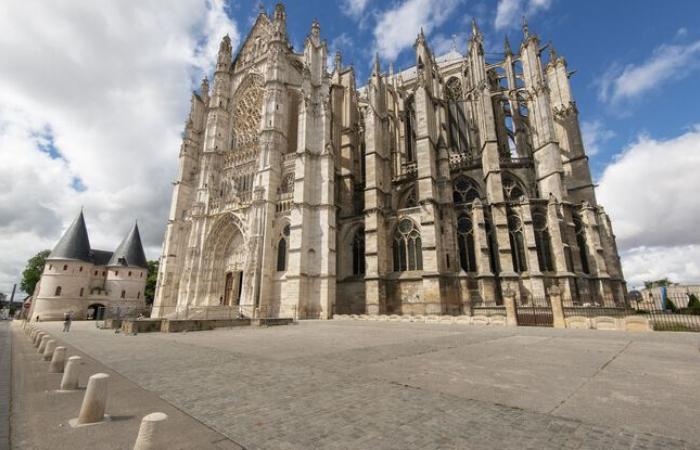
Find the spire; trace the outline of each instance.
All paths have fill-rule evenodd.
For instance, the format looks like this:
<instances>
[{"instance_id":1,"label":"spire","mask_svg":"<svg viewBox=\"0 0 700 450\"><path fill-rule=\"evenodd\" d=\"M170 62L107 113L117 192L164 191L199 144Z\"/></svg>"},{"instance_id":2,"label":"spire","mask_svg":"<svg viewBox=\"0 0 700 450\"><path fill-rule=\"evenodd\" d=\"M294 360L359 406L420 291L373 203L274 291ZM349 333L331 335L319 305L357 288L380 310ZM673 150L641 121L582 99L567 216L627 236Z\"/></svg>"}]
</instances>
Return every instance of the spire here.
<instances>
[{"instance_id":1,"label":"spire","mask_svg":"<svg viewBox=\"0 0 700 450\"><path fill-rule=\"evenodd\" d=\"M522 20L522 29L525 40L526 39L529 37L529 30L527 20L525 15L523 15Z\"/></svg>"},{"instance_id":2,"label":"spire","mask_svg":"<svg viewBox=\"0 0 700 450\"><path fill-rule=\"evenodd\" d=\"M420 30L415 45L416 46L425 44L425 36L424 31L422 26L421 25Z\"/></svg>"},{"instance_id":3,"label":"spire","mask_svg":"<svg viewBox=\"0 0 700 450\"><path fill-rule=\"evenodd\" d=\"M548 45L549 47L549 62L552 63L556 62L558 58L558 56L556 50L550 41Z\"/></svg>"},{"instance_id":4,"label":"spire","mask_svg":"<svg viewBox=\"0 0 700 450\"><path fill-rule=\"evenodd\" d=\"M47 259L72 259L90 262L90 245L85 223L82 208L79 215L68 228Z\"/></svg>"},{"instance_id":5,"label":"spire","mask_svg":"<svg viewBox=\"0 0 700 450\"><path fill-rule=\"evenodd\" d=\"M381 74L381 70L378 51L376 52L374 57L372 75L374 76L378 76Z\"/></svg>"},{"instance_id":6,"label":"spire","mask_svg":"<svg viewBox=\"0 0 700 450\"><path fill-rule=\"evenodd\" d=\"M229 66L231 63L231 55L232 49L230 37L226 34L220 43L217 60L217 66L216 70L228 70Z\"/></svg>"},{"instance_id":7,"label":"spire","mask_svg":"<svg viewBox=\"0 0 700 450\"><path fill-rule=\"evenodd\" d=\"M207 76L204 76L204 77L201 82L200 89L200 94L203 99L208 98L209 94L209 84Z\"/></svg>"},{"instance_id":8,"label":"spire","mask_svg":"<svg viewBox=\"0 0 700 450\"><path fill-rule=\"evenodd\" d=\"M124 240L118 246L107 265L110 266L127 266L147 268L147 262L143 248L137 223L135 223L133 228Z\"/></svg>"},{"instance_id":9,"label":"spire","mask_svg":"<svg viewBox=\"0 0 700 450\"><path fill-rule=\"evenodd\" d=\"M320 39L320 24L317 18L314 18L312 24L311 31L311 35L316 38Z\"/></svg>"},{"instance_id":10,"label":"spire","mask_svg":"<svg viewBox=\"0 0 700 450\"><path fill-rule=\"evenodd\" d=\"M506 56L512 55L512 50L511 45L507 36L506 34L504 42L504 51Z\"/></svg>"},{"instance_id":11,"label":"spire","mask_svg":"<svg viewBox=\"0 0 700 450\"><path fill-rule=\"evenodd\" d=\"M471 24L472 26L472 36L475 37L480 36L481 34L477 24L477 22L475 18L472 18Z\"/></svg>"},{"instance_id":12,"label":"spire","mask_svg":"<svg viewBox=\"0 0 700 450\"><path fill-rule=\"evenodd\" d=\"M342 55L340 51L341 50L337 50L335 54L334 63L335 72L339 74L341 72L342 68Z\"/></svg>"}]
</instances>

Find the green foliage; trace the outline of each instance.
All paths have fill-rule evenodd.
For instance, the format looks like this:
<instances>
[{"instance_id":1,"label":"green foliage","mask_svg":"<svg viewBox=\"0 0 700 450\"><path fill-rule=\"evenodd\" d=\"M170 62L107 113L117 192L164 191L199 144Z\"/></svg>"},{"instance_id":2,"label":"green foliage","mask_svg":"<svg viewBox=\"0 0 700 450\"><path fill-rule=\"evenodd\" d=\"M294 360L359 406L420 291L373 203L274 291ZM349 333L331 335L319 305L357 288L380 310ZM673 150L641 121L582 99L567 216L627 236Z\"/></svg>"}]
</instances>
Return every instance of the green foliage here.
<instances>
[{"instance_id":1,"label":"green foliage","mask_svg":"<svg viewBox=\"0 0 700 450\"><path fill-rule=\"evenodd\" d=\"M150 260L147 262L148 266L148 275L145 288L144 295L146 299L146 303L150 305L154 300L155 291L157 279L159 266L159 260Z\"/></svg>"},{"instance_id":2,"label":"green foliage","mask_svg":"<svg viewBox=\"0 0 700 450\"><path fill-rule=\"evenodd\" d=\"M667 296L666 301L666 308L674 313L678 312L678 309L674 302L669 298Z\"/></svg>"},{"instance_id":3,"label":"green foliage","mask_svg":"<svg viewBox=\"0 0 700 450\"><path fill-rule=\"evenodd\" d=\"M696 310L700 310L700 301L698 298L695 294L690 294L689 298L688 307L690 309Z\"/></svg>"},{"instance_id":4,"label":"green foliage","mask_svg":"<svg viewBox=\"0 0 700 450\"><path fill-rule=\"evenodd\" d=\"M35 256L29 259L26 267L22 274L22 279L20 283L20 288L29 295L32 295L36 286L40 279L43 271L46 260L50 253L50 250L43 250L35 255Z\"/></svg>"},{"instance_id":5,"label":"green foliage","mask_svg":"<svg viewBox=\"0 0 700 450\"><path fill-rule=\"evenodd\" d=\"M662 287L666 286L667 287L673 285L674 283L667 278L663 278L663 279L652 281L644 281L644 285L646 289L651 289L655 287Z\"/></svg>"}]
</instances>

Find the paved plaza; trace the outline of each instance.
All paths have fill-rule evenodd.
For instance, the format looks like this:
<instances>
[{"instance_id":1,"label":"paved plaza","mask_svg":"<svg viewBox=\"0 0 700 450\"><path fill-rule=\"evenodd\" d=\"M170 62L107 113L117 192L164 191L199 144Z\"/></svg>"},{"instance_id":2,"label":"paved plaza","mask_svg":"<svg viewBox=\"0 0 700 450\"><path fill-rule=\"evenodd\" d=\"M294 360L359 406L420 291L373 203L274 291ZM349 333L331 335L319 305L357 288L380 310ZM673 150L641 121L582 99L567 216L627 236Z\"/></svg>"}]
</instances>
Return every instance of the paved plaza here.
<instances>
[{"instance_id":1,"label":"paved plaza","mask_svg":"<svg viewBox=\"0 0 700 450\"><path fill-rule=\"evenodd\" d=\"M265 328L238 328L183 334L152 333L129 336L98 329L90 322L74 323L71 333L62 335L59 322L39 325L72 346L235 443L247 449L318 449L545 448L700 448L700 335L683 333L634 333L536 328L349 321L307 321L295 325ZM107 413L121 414L109 406Z\"/></svg>"}]
</instances>

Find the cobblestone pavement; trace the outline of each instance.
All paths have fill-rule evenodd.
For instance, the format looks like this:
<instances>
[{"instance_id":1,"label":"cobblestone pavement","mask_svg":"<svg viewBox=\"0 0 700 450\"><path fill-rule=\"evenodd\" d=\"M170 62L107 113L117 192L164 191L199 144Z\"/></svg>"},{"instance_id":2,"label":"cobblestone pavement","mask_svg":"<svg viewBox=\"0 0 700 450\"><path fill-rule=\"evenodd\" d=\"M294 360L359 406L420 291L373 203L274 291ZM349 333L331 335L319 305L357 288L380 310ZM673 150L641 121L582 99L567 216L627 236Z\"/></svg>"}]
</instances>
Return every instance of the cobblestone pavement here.
<instances>
[{"instance_id":1,"label":"cobblestone pavement","mask_svg":"<svg viewBox=\"0 0 700 450\"><path fill-rule=\"evenodd\" d=\"M96 329L92 323L75 323L66 341L248 449L337 449L554 448L595 449L700 448L700 392L697 388L700 371L700 335L681 333L638 333L406 323L327 321L264 329L238 328L183 334L145 334L126 336ZM45 323L40 326L57 330L60 323Z\"/></svg>"},{"instance_id":2,"label":"cobblestone pavement","mask_svg":"<svg viewBox=\"0 0 700 450\"><path fill-rule=\"evenodd\" d=\"M10 414L11 384L11 346L9 325L10 321L0 321L0 450L5 450L10 448L10 426L9 428Z\"/></svg>"}]
</instances>

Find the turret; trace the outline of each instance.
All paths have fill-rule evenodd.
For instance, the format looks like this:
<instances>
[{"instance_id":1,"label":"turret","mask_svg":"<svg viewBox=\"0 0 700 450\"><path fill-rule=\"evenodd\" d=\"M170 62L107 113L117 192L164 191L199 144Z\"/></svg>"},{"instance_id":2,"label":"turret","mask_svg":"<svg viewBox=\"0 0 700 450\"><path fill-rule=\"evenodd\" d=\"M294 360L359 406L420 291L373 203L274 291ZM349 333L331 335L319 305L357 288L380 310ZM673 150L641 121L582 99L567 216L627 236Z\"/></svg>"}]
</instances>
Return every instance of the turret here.
<instances>
[{"instance_id":1,"label":"turret","mask_svg":"<svg viewBox=\"0 0 700 450\"><path fill-rule=\"evenodd\" d=\"M131 230L115 251L107 264L107 277L105 281L105 287L111 299L119 302L134 301L143 304L145 283L148 275L148 266L139 232L138 225L135 223Z\"/></svg>"},{"instance_id":2,"label":"turret","mask_svg":"<svg viewBox=\"0 0 700 450\"><path fill-rule=\"evenodd\" d=\"M65 232L48 257L46 261L55 260L75 260L87 262L91 262L90 255L90 245L82 209L79 214Z\"/></svg>"},{"instance_id":3,"label":"turret","mask_svg":"<svg viewBox=\"0 0 700 450\"><path fill-rule=\"evenodd\" d=\"M433 79L433 59L432 54L426 43L425 37L422 27L414 45L416 53L416 65L418 72L419 79L422 79L424 84L432 93Z\"/></svg>"}]
</instances>

